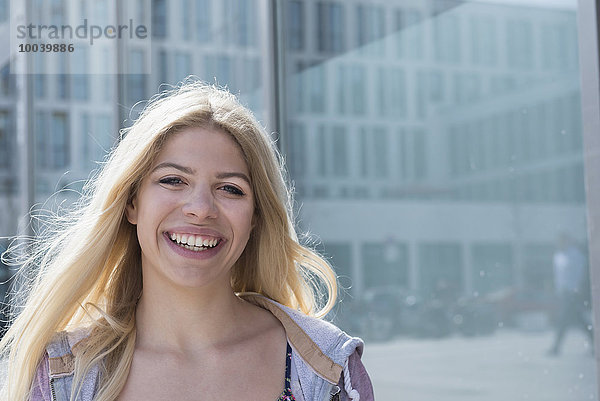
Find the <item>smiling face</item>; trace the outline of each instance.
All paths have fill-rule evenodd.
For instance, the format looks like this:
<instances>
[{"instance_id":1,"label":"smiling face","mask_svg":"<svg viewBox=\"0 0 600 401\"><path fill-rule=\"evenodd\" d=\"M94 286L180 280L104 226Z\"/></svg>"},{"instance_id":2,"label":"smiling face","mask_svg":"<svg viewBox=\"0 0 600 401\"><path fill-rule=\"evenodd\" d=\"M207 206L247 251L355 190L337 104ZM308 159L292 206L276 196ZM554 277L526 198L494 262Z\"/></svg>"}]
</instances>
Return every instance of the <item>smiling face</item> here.
<instances>
[{"instance_id":1,"label":"smiling face","mask_svg":"<svg viewBox=\"0 0 600 401\"><path fill-rule=\"evenodd\" d=\"M142 181L138 192L126 209L127 220L137 226L137 234L142 253L142 268L145 288L154 283L160 285L169 284L186 287L198 287L212 284L229 286L230 270L244 250L250 235L254 211L254 200L248 168L238 145L229 134L210 128L186 128L169 138L158 155L149 173Z\"/></svg>"}]
</instances>

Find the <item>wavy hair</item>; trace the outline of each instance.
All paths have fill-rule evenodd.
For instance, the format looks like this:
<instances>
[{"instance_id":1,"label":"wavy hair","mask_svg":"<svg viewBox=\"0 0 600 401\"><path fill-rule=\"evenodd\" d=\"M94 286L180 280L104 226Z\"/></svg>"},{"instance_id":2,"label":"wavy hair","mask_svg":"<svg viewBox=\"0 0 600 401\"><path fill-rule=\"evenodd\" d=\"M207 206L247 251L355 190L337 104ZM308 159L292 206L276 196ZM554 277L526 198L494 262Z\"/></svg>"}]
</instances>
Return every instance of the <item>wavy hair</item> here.
<instances>
[{"instance_id":1,"label":"wavy hair","mask_svg":"<svg viewBox=\"0 0 600 401\"><path fill-rule=\"evenodd\" d=\"M0 351L9 364L2 396L3 400L26 400L29 396L36 369L50 340L56 332L84 326L93 333L77 353L71 400L75 398L85 375L96 365L101 369L101 380L96 397L97 401L109 401L117 398L126 381L133 356L136 335L135 308L142 289L141 253L134 226L125 218L125 208L138 191L141 181L149 172L157 155L170 136L188 127L201 127L221 130L231 135L239 145L248 167L255 197L256 223L246 247L231 271L231 286L236 293L255 292L310 315L322 317L333 307L337 292L336 276L328 263L309 247L300 244L294 226L291 194L288 188L282 159L269 135L249 110L240 104L236 97L225 90L196 81L185 83L174 89L154 96L130 129L123 130L119 144L112 150L103 167L84 189L84 195L65 223L61 222L50 237L34 242L30 255L22 266L23 272L34 268L38 273L27 285L27 297L22 309L0 342Z\"/></svg>"}]
</instances>

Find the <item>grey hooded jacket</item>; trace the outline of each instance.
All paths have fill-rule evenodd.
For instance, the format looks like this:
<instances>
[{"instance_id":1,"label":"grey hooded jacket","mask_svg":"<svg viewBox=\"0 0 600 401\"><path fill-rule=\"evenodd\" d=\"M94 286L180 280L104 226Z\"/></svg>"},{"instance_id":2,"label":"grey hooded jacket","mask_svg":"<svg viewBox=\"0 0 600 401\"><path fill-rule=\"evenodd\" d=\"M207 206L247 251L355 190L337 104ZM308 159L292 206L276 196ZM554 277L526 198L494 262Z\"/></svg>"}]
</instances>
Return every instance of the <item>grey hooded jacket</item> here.
<instances>
[{"instance_id":1,"label":"grey hooded jacket","mask_svg":"<svg viewBox=\"0 0 600 401\"><path fill-rule=\"evenodd\" d=\"M283 324L292 352L291 387L296 401L374 401L372 384L366 371L360 360L363 349L363 342L358 338L349 336L334 325L322 320L311 317L257 294L248 294L241 296L246 300L269 311ZM86 343L87 331L67 332L58 333L46 349L47 353L39 367L34 384L31 401L69 401L73 377L74 361L79 350ZM96 367L87 374L76 401L92 401L95 393L100 371Z\"/></svg>"}]
</instances>

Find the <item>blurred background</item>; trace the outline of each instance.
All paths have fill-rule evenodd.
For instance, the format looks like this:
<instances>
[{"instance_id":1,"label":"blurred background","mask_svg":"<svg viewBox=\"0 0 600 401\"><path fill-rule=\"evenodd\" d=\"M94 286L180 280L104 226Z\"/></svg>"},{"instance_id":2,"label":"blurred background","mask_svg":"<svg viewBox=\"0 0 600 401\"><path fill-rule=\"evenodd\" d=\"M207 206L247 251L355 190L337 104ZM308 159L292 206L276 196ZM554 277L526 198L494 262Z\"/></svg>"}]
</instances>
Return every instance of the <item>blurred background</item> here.
<instances>
[{"instance_id":1,"label":"blurred background","mask_svg":"<svg viewBox=\"0 0 600 401\"><path fill-rule=\"evenodd\" d=\"M10 235L33 233L38 223L28 225L27 211L59 210L75 201L84 183L118 139L120 129L130 125L149 97L191 75L229 88L249 106L273 135L286 159L295 190L299 226L335 267L342 288L338 305L327 318L367 342L364 358L379 400L597 400L595 363L593 354L585 191L576 1L330 0L54 0L0 1L0 237L0 252L8 246ZM104 27L125 24L147 27L148 37L63 39L54 43L74 43L74 52L20 52L14 33L15 20L37 25L94 24ZM14 268L1 265L4 281L14 273ZM1 296L10 286L0 285Z\"/></svg>"}]
</instances>

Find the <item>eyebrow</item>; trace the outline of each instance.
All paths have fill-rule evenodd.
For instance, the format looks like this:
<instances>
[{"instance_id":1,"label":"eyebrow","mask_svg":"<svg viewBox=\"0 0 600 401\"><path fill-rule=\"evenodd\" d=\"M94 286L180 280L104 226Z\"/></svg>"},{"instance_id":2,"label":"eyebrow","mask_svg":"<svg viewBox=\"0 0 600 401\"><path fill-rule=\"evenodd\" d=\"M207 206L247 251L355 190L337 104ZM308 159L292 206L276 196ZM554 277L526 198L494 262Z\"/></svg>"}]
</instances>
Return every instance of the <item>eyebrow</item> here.
<instances>
[{"instance_id":1,"label":"eyebrow","mask_svg":"<svg viewBox=\"0 0 600 401\"><path fill-rule=\"evenodd\" d=\"M154 167L151 172L152 173L160 169L173 168L187 174L192 175L195 173L195 170L189 167L183 166L176 163L170 162L163 162ZM242 179L248 183L248 185L252 185L251 184L250 180L246 174L239 172L221 172L216 175L216 178L220 179L224 179L233 177L237 177Z\"/></svg>"},{"instance_id":2,"label":"eyebrow","mask_svg":"<svg viewBox=\"0 0 600 401\"><path fill-rule=\"evenodd\" d=\"M194 169L188 167L182 166L178 164L170 162L164 162L155 166L151 171L151 173L152 173L160 169L171 168L173 168L181 171L187 174L192 174L195 172Z\"/></svg>"},{"instance_id":3,"label":"eyebrow","mask_svg":"<svg viewBox=\"0 0 600 401\"><path fill-rule=\"evenodd\" d=\"M242 179L246 181L249 185L251 185L250 180L245 174L238 172L224 172L216 175L216 178L220 179L224 179L233 177L237 177Z\"/></svg>"}]
</instances>

